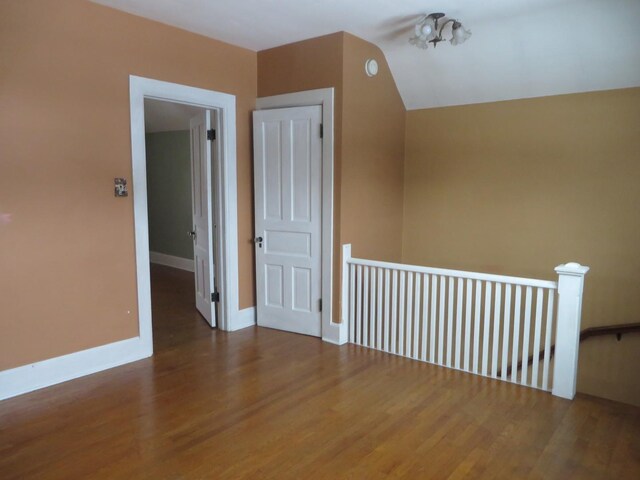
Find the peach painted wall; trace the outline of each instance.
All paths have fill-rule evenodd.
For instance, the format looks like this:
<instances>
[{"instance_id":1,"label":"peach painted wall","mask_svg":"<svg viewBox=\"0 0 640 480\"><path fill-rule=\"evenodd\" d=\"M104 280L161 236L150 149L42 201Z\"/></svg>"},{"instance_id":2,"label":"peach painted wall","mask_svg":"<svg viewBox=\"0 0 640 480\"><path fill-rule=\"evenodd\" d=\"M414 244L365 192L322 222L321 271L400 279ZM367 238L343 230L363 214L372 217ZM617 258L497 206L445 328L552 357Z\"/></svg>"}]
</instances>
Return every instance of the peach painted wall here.
<instances>
[{"instance_id":1,"label":"peach painted wall","mask_svg":"<svg viewBox=\"0 0 640 480\"><path fill-rule=\"evenodd\" d=\"M249 241L253 235L250 111L254 108L257 89L257 55L253 52L80 0L11 0L0 3L0 211L13 213L13 222L0 229L0 370L14 367L136 336L138 332L132 197L114 198L113 177L124 176L131 180L131 165L128 82L130 74L229 93L237 96L238 114L237 122L240 308L254 305L253 249Z\"/></svg>"},{"instance_id":2,"label":"peach painted wall","mask_svg":"<svg viewBox=\"0 0 640 480\"><path fill-rule=\"evenodd\" d=\"M555 280L554 266L575 260L592 268L586 278L583 314L583 327L640 321L640 216L640 88L636 88L453 107L411 111L407 112L403 260L407 263ZM640 364L640 345L638 335L630 335L618 343L615 337L589 339L581 344L578 391L640 405L640 378L636 367Z\"/></svg>"}]
</instances>

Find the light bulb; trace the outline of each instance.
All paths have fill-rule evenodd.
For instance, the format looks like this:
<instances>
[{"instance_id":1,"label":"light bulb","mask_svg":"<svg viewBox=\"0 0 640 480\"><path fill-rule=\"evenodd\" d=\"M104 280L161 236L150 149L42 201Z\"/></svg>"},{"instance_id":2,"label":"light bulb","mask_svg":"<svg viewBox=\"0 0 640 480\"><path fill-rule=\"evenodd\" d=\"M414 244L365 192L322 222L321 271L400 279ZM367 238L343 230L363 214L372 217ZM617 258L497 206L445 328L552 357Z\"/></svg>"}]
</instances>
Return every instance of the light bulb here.
<instances>
[{"instance_id":1,"label":"light bulb","mask_svg":"<svg viewBox=\"0 0 640 480\"><path fill-rule=\"evenodd\" d=\"M463 43L471 36L471 32L463 27L461 23L455 22L452 27L452 37L450 41L453 46L458 45Z\"/></svg>"}]
</instances>

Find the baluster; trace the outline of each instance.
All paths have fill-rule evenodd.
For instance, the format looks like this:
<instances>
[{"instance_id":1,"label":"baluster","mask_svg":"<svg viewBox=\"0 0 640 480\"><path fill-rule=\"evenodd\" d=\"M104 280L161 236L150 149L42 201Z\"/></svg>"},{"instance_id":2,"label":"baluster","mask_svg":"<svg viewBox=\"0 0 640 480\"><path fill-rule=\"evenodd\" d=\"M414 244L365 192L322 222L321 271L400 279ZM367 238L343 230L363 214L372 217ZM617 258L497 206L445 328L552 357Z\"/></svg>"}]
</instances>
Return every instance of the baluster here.
<instances>
[{"instance_id":1,"label":"baluster","mask_svg":"<svg viewBox=\"0 0 640 480\"><path fill-rule=\"evenodd\" d=\"M406 290L406 271L400 271L399 307L398 322L398 355L404 355L404 344L405 322L405 312Z\"/></svg>"},{"instance_id":2,"label":"baluster","mask_svg":"<svg viewBox=\"0 0 640 480\"><path fill-rule=\"evenodd\" d=\"M351 264L349 265L350 275L349 302L350 312L349 320L350 326L350 342L355 344L355 326L356 322L355 311L355 288L356 274L355 265Z\"/></svg>"},{"instance_id":3,"label":"baluster","mask_svg":"<svg viewBox=\"0 0 640 480\"><path fill-rule=\"evenodd\" d=\"M463 279L458 277L457 286L457 297L456 320L456 331L455 354L455 360L454 364L456 369L460 369L461 351L462 325L462 316L463 294Z\"/></svg>"},{"instance_id":4,"label":"baluster","mask_svg":"<svg viewBox=\"0 0 640 480\"><path fill-rule=\"evenodd\" d=\"M524 325L522 351L522 363L521 384L528 385L528 362L529 352L530 330L530 326L532 302L532 287L526 287L526 295L524 317Z\"/></svg>"},{"instance_id":5,"label":"baluster","mask_svg":"<svg viewBox=\"0 0 640 480\"><path fill-rule=\"evenodd\" d=\"M414 314L413 343L412 358L419 358L419 349L420 315L420 296L421 278L421 274L417 273L415 275L415 291L414 310Z\"/></svg>"},{"instance_id":6,"label":"baluster","mask_svg":"<svg viewBox=\"0 0 640 480\"><path fill-rule=\"evenodd\" d=\"M429 283L430 279L428 274L424 274L423 291L423 299L422 322L422 339L421 360L426 361L427 359L427 342L429 327L428 317L430 308L429 307L430 304L429 299Z\"/></svg>"},{"instance_id":7,"label":"baluster","mask_svg":"<svg viewBox=\"0 0 640 480\"><path fill-rule=\"evenodd\" d=\"M501 284L496 282L496 286L494 302L494 311L493 334L492 356L491 361L491 376L497 379L497 373L499 358L498 356L499 348L500 320L501 300Z\"/></svg>"},{"instance_id":8,"label":"baluster","mask_svg":"<svg viewBox=\"0 0 640 480\"><path fill-rule=\"evenodd\" d=\"M361 324L362 320L362 272L363 268L360 264L357 267L357 292L356 327L356 343L362 345L362 339L361 332L362 326Z\"/></svg>"},{"instance_id":9,"label":"baluster","mask_svg":"<svg viewBox=\"0 0 640 480\"><path fill-rule=\"evenodd\" d=\"M511 382L517 382L518 370L519 341L520 337L521 307L521 301L522 287L517 284L515 294L515 301L514 305L513 322L514 327L512 352L511 377Z\"/></svg>"},{"instance_id":10,"label":"baluster","mask_svg":"<svg viewBox=\"0 0 640 480\"><path fill-rule=\"evenodd\" d=\"M385 346L384 350L389 353L390 349L391 326L390 315L391 308L390 299L390 270L386 268L384 272L385 282L385 288L384 286L385 294L385 318L384 322L385 326Z\"/></svg>"},{"instance_id":11,"label":"baluster","mask_svg":"<svg viewBox=\"0 0 640 480\"><path fill-rule=\"evenodd\" d=\"M397 319L398 297L398 271L393 269L393 280L392 303L392 311L391 334L391 353L397 353Z\"/></svg>"},{"instance_id":12,"label":"baluster","mask_svg":"<svg viewBox=\"0 0 640 480\"><path fill-rule=\"evenodd\" d=\"M380 350L382 349L382 329L383 319L382 315L383 301L382 293L383 281L383 272L382 268L377 268L377 285L378 289L377 294L377 316L376 314L377 321L376 344L376 348Z\"/></svg>"},{"instance_id":13,"label":"baluster","mask_svg":"<svg viewBox=\"0 0 640 480\"><path fill-rule=\"evenodd\" d=\"M508 368L510 335L511 295L511 284L506 284L505 289L505 301L504 312L505 318L504 323L502 356L501 379L506 381L509 377L507 372Z\"/></svg>"},{"instance_id":14,"label":"baluster","mask_svg":"<svg viewBox=\"0 0 640 480\"><path fill-rule=\"evenodd\" d=\"M368 266L364 268L363 289L363 317L362 346L369 346L369 280L369 268Z\"/></svg>"},{"instance_id":15,"label":"baluster","mask_svg":"<svg viewBox=\"0 0 640 480\"><path fill-rule=\"evenodd\" d=\"M470 344L472 328L471 321L471 314L473 295L473 282L471 279L467 279L466 284L466 298L465 321L465 328L464 351L464 370L469 371L470 365Z\"/></svg>"},{"instance_id":16,"label":"baluster","mask_svg":"<svg viewBox=\"0 0 640 480\"><path fill-rule=\"evenodd\" d=\"M447 349L446 357L447 361L446 366L451 368L452 362L453 338L453 320L454 288L454 282L453 277L449 277L448 288L448 296L447 319L447 329L446 333Z\"/></svg>"},{"instance_id":17,"label":"baluster","mask_svg":"<svg viewBox=\"0 0 640 480\"><path fill-rule=\"evenodd\" d=\"M482 306L482 281L476 280L475 312L474 327L474 339L473 362L473 373L477 374L479 370L479 356L480 346L479 342L480 338L480 318Z\"/></svg>"},{"instance_id":18,"label":"baluster","mask_svg":"<svg viewBox=\"0 0 640 480\"><path fill-rule=\"evenodd\" d=\"M436 359L435 354L436 326L437 319L436 316L437 294L438 277L433 275L432 280L431 300L430 325L430 345L429 354L430 362L435 363Z\"/></svg>"},{"instance_id":19,"label":"baluster","mask_svg":"<svg viewBox=\"0 0 640 480\"><path fill-rule=\"evenodd\" d=\"M539 384L539 364L540 342L542 318L543 300L543 292L542 288L537 288L536 295L536 312L534 330L534 338L533 357L531 386L538 388Z\"/></svg>"},{"instance_id":20,"label":"baluster","mask_svg":"<svg viewBox=\"0 0 640 480\"><path fill-rule=\"evenodd\" d=\"M443 365L444 341L444 334L445 326L444 328L445 316L445 288L446 290L445 277L440 275L440 295L439 314L438 337L438 364Z\"/></svg>"},{"instance_id":21,"label":"baluster","mask_svg":"<svg viewBox=\"0 0 640 480\"><path fill-rule=\"evenodd\" d=\"M485 308L483 320L483 334L482 357L482 375L488 375L488 370L489 337L491 320L491 302L492 282L485 282Z\"/></svg>"},{"instance_id":22,"label":"baluster","mask_svg":"<svg viewBox=\"0 0 640 480\"><path fill-rule=\"evenodd\" d=\"M413 304L413 278L414 274L411 272L407 272L407 293L406 316L406 326L405 351L406 356L411 357L411 349L413 329L412 330L413 324L412 308Z\"/></svg>"},{"instance_id":23,"label":"baluster","mask_svg":"<svg viewBox=\"0 0 640 480\"><path fill-rule=\"evenodd\" d=\"M548 296L547 301L547 310L545 334L545 347L543 367L543 379L542 388L549 391L549 366L550 360L551 340L553 332L554 306L554 299L557 291L548 288L547 293Z\"/></svg>"},{"instance_id":24,"label":"baluster","mask_svg":"<svg viewBox=\"0 0 640 480\"><path fill-rule=\"evenodd\" d=\"M375 349L375 341L376 343L375 334L376 330L378 321L375 314L376 312L376 300L377 302L376 293L377 290L376 285L376 268L372 266L370 273L370 305L369 316L370 320L369 339L369 346Z\"/></svg>"}]
</instances>

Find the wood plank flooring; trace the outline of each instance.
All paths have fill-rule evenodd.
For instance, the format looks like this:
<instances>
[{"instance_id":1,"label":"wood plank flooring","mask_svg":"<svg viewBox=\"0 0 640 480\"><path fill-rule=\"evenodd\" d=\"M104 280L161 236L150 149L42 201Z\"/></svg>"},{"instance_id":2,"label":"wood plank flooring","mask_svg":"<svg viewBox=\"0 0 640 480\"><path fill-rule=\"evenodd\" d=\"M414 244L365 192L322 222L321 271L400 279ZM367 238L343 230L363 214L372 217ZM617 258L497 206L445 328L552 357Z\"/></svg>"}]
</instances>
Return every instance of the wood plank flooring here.
<instances>
[{"instance_id":1,"label":"wood plank flooring","mask_svg":"<svg viewBox=\"0 0 640 480\"><path fill-rule=\"evenodd\" d=\"M353 345L337 347L314 338L254 327L230 334L210 329L194 310L192 278L188 273L153 265L152 272L155 354L152 358L0 402L0 479L15 479L423 479L498 478L581 479L640 479L640 408L581 395L571 403L542 392L380 353Z\"/></svg>"}]
</instances>

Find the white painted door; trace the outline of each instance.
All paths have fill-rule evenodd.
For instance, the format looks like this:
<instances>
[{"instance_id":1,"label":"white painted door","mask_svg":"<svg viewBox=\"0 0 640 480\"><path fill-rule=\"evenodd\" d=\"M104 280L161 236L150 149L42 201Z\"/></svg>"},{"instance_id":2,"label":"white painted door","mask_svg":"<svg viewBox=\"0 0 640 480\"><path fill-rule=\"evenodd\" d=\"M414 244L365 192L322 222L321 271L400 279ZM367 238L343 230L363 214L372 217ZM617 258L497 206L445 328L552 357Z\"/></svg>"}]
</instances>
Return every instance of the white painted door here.
<instances>
[{"instance_id":1,"label":"white painted door","mask_svg":"<svg viewBox=\"0 0 640 480\"><path fill-rule=\"evenodd\" d=\"M212 141L207 139L207 131L213 129L211 111L205 110L190 120L191 144L192 200L193 228L191 234L193 241L194 249L196 308L212 327L216 327L216 310L212 295L215 290L214 275L213 235L212 200L212 157Z\"/></svg>"},{"instance_id":2,"label":"white painted door","mask_svg":"<svg viewBox=\"0 0 640 480\"><path fill-rule=\"evenodd\" d=\"M321 106L254 111L254 129L255 245L256 259L257 325L321 337L321 195L322 183Z\"/></svg>"}]
</instances>

